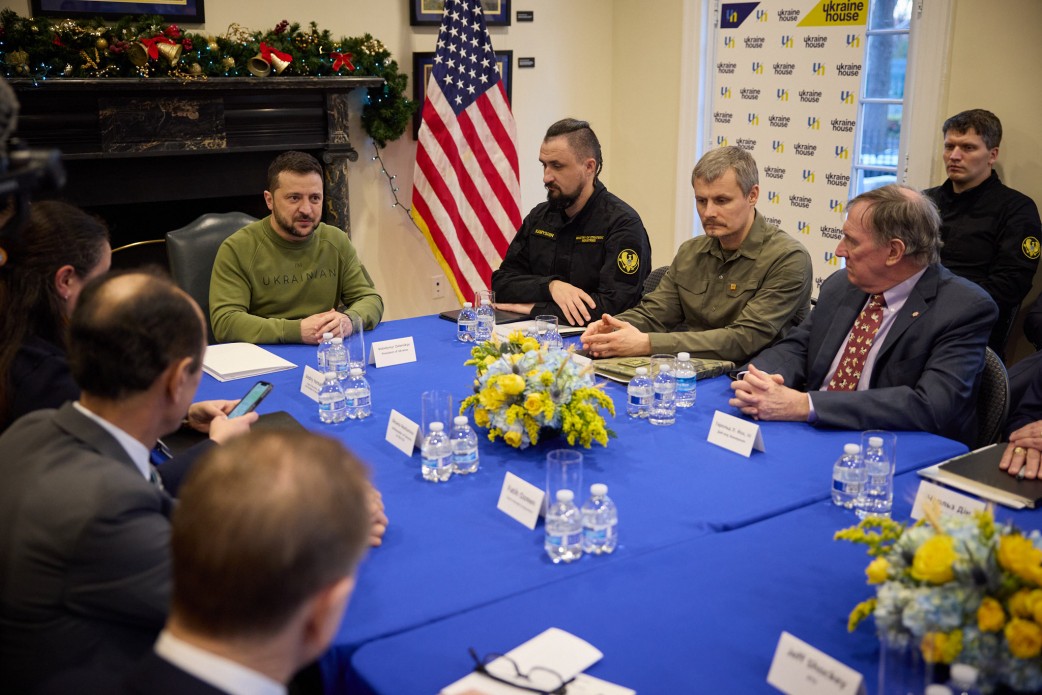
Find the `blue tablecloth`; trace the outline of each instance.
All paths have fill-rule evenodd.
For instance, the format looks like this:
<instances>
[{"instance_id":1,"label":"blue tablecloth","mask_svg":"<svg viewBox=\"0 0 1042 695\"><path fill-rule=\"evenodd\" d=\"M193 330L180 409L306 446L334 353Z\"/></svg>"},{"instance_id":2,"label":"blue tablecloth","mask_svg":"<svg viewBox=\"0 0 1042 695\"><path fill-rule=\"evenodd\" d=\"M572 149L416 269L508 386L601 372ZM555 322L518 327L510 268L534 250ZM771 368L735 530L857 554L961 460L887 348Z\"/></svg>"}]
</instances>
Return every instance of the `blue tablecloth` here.
<instances>
[{"instance_id":1,"label":"blue tablecloth","mask_svg":"<svg viewBox=\"0 0 1042 695\"><path fill-rule=\"evenodd\" d=\"M584 485L604 481L620 510L623 528L619 549L613 557L554 567L544 553L542 528L530 531L495 509L507 470L543 488L545 453L563 442L544 443L521 452L480 437L481 469L475 474L435 485L421 480L419 453L409 459L383 440L392 407L418 423L421 392L435 388L452 391L458 402L470 394L474 369L463 366L470 348L455 341L455 326L435 316L382 323L366 340L385 340L413 336L417 362L367 371L373 394L373 416L365 421L323 426L318 419L316 404L299 392L304 364L314 363L313 346L267 346L274 352L301 366L294 370L264 376L276 387L258 411L287 410L306 426L338 437L370 466L375 484L383 493L391 523L383 545L370 553L361 570L350 611L324 664L331 684L346 683L348 659L355 647L377 638L391 635L538 587L545 586L710 533L740 528L824 500L829 492L832 464L846 442L859 440L858 432L820 430L801 423L762 423L766 451L745 458L705 442L715 408L734 413L726 403L730 391L726 377L699 382L697 405L679 413L675 426L662 428L625 416L625 387L610 382L606 387L620 412L611 425L620 435L607 446L585 450ZM924 433L899 433L898 469L905 472L966 451L962 444ZM250 386L248 380L220 383L205 376L197 398L236 398Z\"/></svg>"},{"instance_id":2,"label":"blue tablecloth","mask_svg":"<svg viewBox=\"0 0 1042 695\"><path fill-rule=\"evenodd\" d=\"M580 561L598 568L587 574L533 590L361 647L352 658L356 673L376 694L433 693L467 674L474 665L466 650L503 653L552 626L572 632L600 649L605 657L586 672L644 693L777 693L765 681L781 631L789 632L865 675L870 695L876 692L879 651L871 619L852 633L847 633L847 615L854 605L874 594L863 574L869 560L863 546L831 540L835 531L857 523L853 514L824 501L733 531L704 536L609 565L594 557ZM897 478L895 518L907 519L920 478L912 472ZM998 509L997 519L1011 518L1024 529L1042 527L1039 514Z\"/></svg>"}]
</instances>

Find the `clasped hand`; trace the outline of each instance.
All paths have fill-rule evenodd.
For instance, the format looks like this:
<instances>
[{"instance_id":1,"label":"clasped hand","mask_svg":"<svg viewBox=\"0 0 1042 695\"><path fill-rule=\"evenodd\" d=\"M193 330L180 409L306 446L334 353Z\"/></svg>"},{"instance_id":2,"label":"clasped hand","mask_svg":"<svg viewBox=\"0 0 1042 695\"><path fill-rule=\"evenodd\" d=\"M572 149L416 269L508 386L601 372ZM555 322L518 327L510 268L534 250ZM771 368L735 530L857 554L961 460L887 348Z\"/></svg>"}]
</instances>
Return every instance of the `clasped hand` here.
<instances>
[{"instance_id":1,"label":"clasped hand","mask_svg":"<svg viewBox=\"0 0 1042 695\"><path fill-rule=\"evenodd\" d=\"M346 338L351 333L351 323L345 315L332 309L322 313L309 316L301 320L301 339L304 344L316 345L320 343L324 333L328 332L333 334L333 337L339 337ZM346 330L347 334L342 333Z\"/></svg>"},{"instance_id":2,"label":"clasped hand","mask_svg":"<svg viewBox=\"0 0 1042 695\"><path fill-rule=\"evenodd\" d=\"M602 318L590 324L580 338L583 348L597 358L608 357L649 355L651 351L650 339L647 334L643 333L627 322L619 320L607 314L603 314Z\"/></svg>"},{"instance_id":3,"label":"clasped hand","mask_svg":"<svg viewBox=\"0 0 1042 695\"><path fill-rule=\"evenodd\" d=\"M1005 470L1011 475L1028 479L1035 479L1039 477L1042 460L1042 421L1035 421L1024 426L1013 432L1010 436L1010 441L1002 457L999 466L1001 470Z\"/></svg>"},{"instance_id":4,"label":"clasped hand","mask_svg":"<svg viewBox=\"0 0 1042 695\"><path fill-rule=\"evenodd\" d=\"M759 420L794 421L807 421L809 414L809 398L807 394L785 386L783 377L778 374L769 374L750 364L748 372L743 377L730 384L735 396L728 401L730 405L739 409L744 414Z\"/></svg>"}]
</instances>

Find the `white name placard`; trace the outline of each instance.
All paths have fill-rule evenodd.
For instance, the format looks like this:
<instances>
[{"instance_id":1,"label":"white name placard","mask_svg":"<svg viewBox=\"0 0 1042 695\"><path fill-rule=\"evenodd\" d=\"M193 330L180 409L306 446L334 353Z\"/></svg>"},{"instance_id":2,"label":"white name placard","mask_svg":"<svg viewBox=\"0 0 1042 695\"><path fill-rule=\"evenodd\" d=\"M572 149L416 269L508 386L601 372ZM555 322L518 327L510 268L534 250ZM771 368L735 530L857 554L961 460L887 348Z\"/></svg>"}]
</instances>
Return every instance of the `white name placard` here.
<instances>
[{"instance_id":1,"label":"white name placard","mask_svg":"<svg viewBox=\"0 0 1042 695\"><path fill-rule=\"evenodd\" d=\"M319 398L319 393L324 383L324 375L316 369L308 365L305 365L301 385L300 391L305 395L314 401L318 402Z\"/></svg>"},{"instance_id":2,"label":"white name placard","mask_svg":"<svg viewBox=\"0 0 1042 695\"><path fill-rule=\"evenodd\" d=\"M920 484L916 495L911 513L911 518L917 520L924 518L923 509L925 505L938 504L941 513L945 515L970 516L975 512L986 510L987 502L960 493L945 487L923 480Z\"/></svg>"},{"instance_id":3,"label":"white name placard","mask_svg":"<svg viewBox=\"0 0 1042 695\"><path fill-rule=\"evenodd\" d=\"M413 337L409 336L404 338L372 342L368 362L379 368L417 361Z\"/></svg>"},{"instance_id":4,"label":"white name placard","mask_svg":"<svg viewBox=\"0 0 1042 695\"><path fill-rule=\"evenodd\" d=\"M746 457L750 456L753 449L764 453L765 449L762 435L759 425L720 411L716 411L712 421L707 441L711 443Z\"/></svg>"},{"instance_id":5,"label":"white name placard","mask_svg":"<svg viewBox=\"0 0 1042 695\"><path fill-rule=\"evenodd\" d=\"M530 529L534 529L540 513L545 492L534 485L507 471L497 505L498 509Z\"/></svg>"},{"instance_id":6,"label":"white name placard","mask_svg":"<svg viewBox=\"0 0 1042 695\"><path fill-rule=\"evenodd\" d=\"M766 681L788 695L856 695L864 692L863 675L783 630Z\"/></svg>"},{"instance_id":7,"label":"white name placard","mask_svg":"<svg viewBox=\"0 0 1042 695\"><path fill-rule=\"evenodd\" d=\"M419 424L410 420L396 410L392 409L389 418L385 436L386 441L402 452L407 456L412 456L414 447L422 445L421 433Z\"/></svg>"}]
</instances>

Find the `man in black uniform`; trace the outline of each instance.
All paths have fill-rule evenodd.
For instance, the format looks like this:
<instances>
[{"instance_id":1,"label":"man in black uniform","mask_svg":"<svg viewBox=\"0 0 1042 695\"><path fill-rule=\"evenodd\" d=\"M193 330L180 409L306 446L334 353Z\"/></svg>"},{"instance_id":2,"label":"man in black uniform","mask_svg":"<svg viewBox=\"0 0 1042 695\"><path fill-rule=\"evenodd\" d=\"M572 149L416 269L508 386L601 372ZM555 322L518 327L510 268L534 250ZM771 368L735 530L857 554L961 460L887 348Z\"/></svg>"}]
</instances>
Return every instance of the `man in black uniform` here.
<instances>
[{"instance_id":1,"label":"man in black uniform","mask_svg":"<svg viewBox=\"0 0 1042 695\"><path fill-rule=\"evenodd\" d=\"M549 127L540 149L548 200L531 210L513 240L501 265L492 275L492 288L496 294L498 308L530 315L553 314L572 325L586 325L593 317L620 312L639 303L644 281L650 271L651 253L649 238L637 213L627 204L609 192L597 178L602 167L601 150L596 136L587 122L565 118Z\"/></svg>"},{"instance_id":2,"label":"man in black uniform","mask_svg":"<svg viewBox=\"0 0 1042 695\"><path fill-rule=\"evenodd\" d=\"M1002 132L1001 123L993 113L979 108L954 115L943 123L944 147L943 157L948 177L943 185L926 190L925 194L937 204L942 218L941 235L944 244L941 250L941 263L955 273L978 284L995 300L1000 312L989 340L989 346L1003 357L1009 330L1020 304L1031 288L1042 247L1042 225L1036 205L1029 197L1002 184L993 168L998 155Z\"/></svg>"}]
</instances>

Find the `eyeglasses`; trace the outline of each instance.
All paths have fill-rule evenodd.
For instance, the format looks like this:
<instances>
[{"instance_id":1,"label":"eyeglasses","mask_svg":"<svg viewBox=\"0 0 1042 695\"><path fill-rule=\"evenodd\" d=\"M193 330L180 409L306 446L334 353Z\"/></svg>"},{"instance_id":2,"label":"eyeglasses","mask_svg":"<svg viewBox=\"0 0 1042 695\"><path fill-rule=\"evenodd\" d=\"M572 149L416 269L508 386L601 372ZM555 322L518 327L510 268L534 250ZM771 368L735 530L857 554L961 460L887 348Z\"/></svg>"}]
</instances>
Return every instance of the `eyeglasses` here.
<instances>
[{"instance_id":1,"label":"eyeglasses","mask_svg":"<svg viewBox=\"0 0 1042 695\"><path fill-rule=\"evenodd\" d=\"M546 695L565 695L566 687L574 678L565 681L558 673L548 668L537 666L524 673L511 657L496 653L491 653L479 658L474 648L467 648L475 663L474 671L482 674L498 682L526 691ZM497 664L496 669L504 675L498 675L489 670L489 666L498 660L502 660L502 665ZM511 678L525 681L531 685L522 685ZM513 675L510 674L506 664L513 668Z\"/></svg>"}]
</instances>

